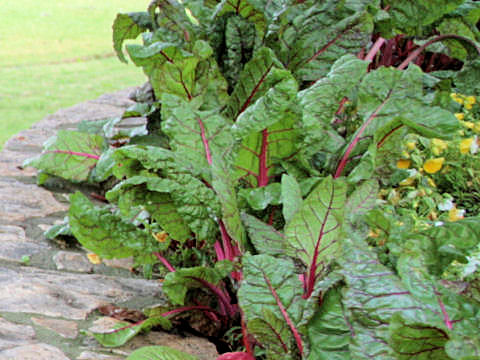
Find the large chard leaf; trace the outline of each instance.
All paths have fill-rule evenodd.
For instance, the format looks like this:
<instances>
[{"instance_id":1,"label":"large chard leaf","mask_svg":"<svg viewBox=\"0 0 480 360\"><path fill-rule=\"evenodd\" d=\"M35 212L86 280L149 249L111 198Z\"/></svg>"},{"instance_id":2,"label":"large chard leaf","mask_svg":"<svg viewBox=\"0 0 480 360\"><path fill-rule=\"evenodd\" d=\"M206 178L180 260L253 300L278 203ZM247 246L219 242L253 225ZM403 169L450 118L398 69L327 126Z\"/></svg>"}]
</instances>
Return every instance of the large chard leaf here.
<instances>
[{"instance_id":1,"label":"large chard leaf","mask_svg":"<svg viewBox=\"0 0 480 360\"><path fill-rule=\"evenodd\" d=\"M174 43L164 42L154 42L149 45L128 45L127 50L133 62L138 66L142 66L151 83L157 98L161 99L164 93L176 95L188 101L196 100L206 108L214 108L224 103L228 98L226 81L221 74L215 61L212 56L214 51L204 40L199 40L194 43L193 48L189 51L184 50Z\"/></svg>"},{"instance_id":2,"label":"large chard leaf","mask_svg":"<svg viewBox=\"0 0 480 360\"><path fill-rule=\"evenodd\" d=\"M340 179L334 180L330 176L321 182L304 201L302 207L285 227L286 243L286 254L295 258L299 258L307 268L307 298L312 294L316 280L325 271L327 266L340 255L341 251L342 226L344 215L347 187L344 181Z\"/></svg>"},{"instance_id":3,"label":"large chard leaf","mask_svg":"<svg viewBox=\"0 0 480 360\"><path fill-rule=\"evenodd\" d=\"M346 203L345 207L348 211L345 215L345 223L348 233L355 231L362 217L375 206L377 201L379 188L378 182L375 180L371 180L363 183L350 195Z\"/></svg>"},{"instance_id":4,"label":"large chard leaf","mask_svg":"<svg viewBox=\"0 0 480 360\"><path fill-rule=\"evenodd\" d=\"M286 223L289 223L297 211L301 208L303 200L300 186L294 177L289 175L283 174L281 182L282 204L283 205L282 210L284 219Z\"/></svg>"},{"instance_id":5,"label":"large chard leaf","mask_svg":"<svg viewBox=\"0 0 480 360\"><path fill-rule=\"evenodd\" d=\"M203 111L197 110L189 103L176 96L165 94L162 99L162 129L171 139L170 143L171 147L177 158L177 162L181 162L183 167L188 169L195 174L201 174L205 180L210 181L211 177L210 170L215 154L220 157L232 147L233 140L228 130L232 123L219 114L217 110L207 111Z\"/></svg>"},{"instance_id":6,"label":"large chard leaf","mask_svg":"<svg viewBox=\"0 0 480 360\"><path fill-rule=\"evenodd\" d=\"M410 35L415 35L419 36L423 35L423 28L427 25L429 25L451 12L464 2L464 0L421 0L417 1L405 0L388 0L383 2L383 6L389 6L388 12L391 16L393 28L398 32L404 33Z\"/></svg>"},{"instance_id":7,"label":"large chard leaf","mask_svg":"<svg viewBox=\"0 0 480 360\"><path fill-rule=\"evenodd\" d=\"M47 140L44 145L44 149L41 155L32 159L27 160L23 166L33 166L43 171L48 174L61 177L76 182L86 181L89 177L92 170L95 166L100 158L101 152L106 145L104 140L101 136L73 131L60 130L56 135Z\"/></svg>"},{"instance_id":8,"label":"large chard leaf","mask_svg":"<svg viewBox=\"0 0 480 360\"><path fill-rule=\"evenodd\" d=\"M297 79L305 81L315 81L327 74L332 64L345 54L356 54L368 44L373 26L373 21L368 12L364 10L366 4L361 4L355 9L333 0L320 2L308 2L309 7L291 7L281 16L282 24L278 32L270 37L268 43L273 48L284 65L294 73Z\"/></svg>"},{"instance_id":9,"label":"large chard leaf","mask_svg":"<svg viewBox=\"0 0 480 360\"><path fill-rule=\"evenodd\" d=\"M251 241L258 253L274 256L280 256L284 254L285 244L285 236L274 228L258 219L246 213L242 213L242 219L247 229Z\"/></svg>"},{"instance_id":10,"label":"large chard leaf","mask_svg":"<svg viewBox=\"0 0 480 360\"><path fill-rule=\"evenodd\" d=\"M248 19L249 22L255 25L257 31L261 36L265 31L266 23L264 15L262 12L257 10L250 1L246 0L223 0L218 3L215 10L214 15L216 17L227 15L231 13L245 19Z\"/></svg>"},{"instance_id":11,"label":"large chard leaf","mask_svg":"<svg viewBox=\"0 0 480 360\"><path fill-rule=\"evenodd\" d=\"M169 235L173 239L181 242L185 241L190 235L190 230L183 218L177 211L176 207L169 193L167 192L158 192L152 189L158 189L160 184L163 180L156 177L134 176L118 184L106 194L106 198L111 202L116 202L121 212L125 216L130 213L132 207L139 207L146 210L150 215Z\"/></svg>"},{"instance_id":12,"label":"large chard leaf","mask_svg":"<svg viewBox=\"0 0 480 360\"><path fill-rule=\"evenodd\" d=\"M301 298L302 294L301 285L295 272L294 264L290 261L279 259L266 255L245 255L242 260L244 280L238 292L239 304L243 310L249 332L266 347L268 359L295 359L298 352L303 353L303 343L299 331L296 326L302 318L304 309L303 308L305 301Z\"/></svg>"},{"instance_id":13,"label":"large chard leaf","mask_svg":"<svg viewBox=\"0 0 480 360\"><path fill-rule=\"evenodd\" d=\"M336 156L336 153L343 144L343 139L331 130L331 124L339 107L340 102L344 97L348 96L352 89L357 86L361 79L366 73L368 63L359 59L352 55L344 55L334 63L328 74L313 85L298 93L298 100L303 109L302 120L302 125L305 131L305 150L309 155L321 150ZM328 141L333 136L335 141Z\"/></svg>"},{"instance_id":14,"label":"large chard leaf","mask_svg":"<svg viewBox=\"0 0 480 360\"><path fill-rule=\"evenodd\" d=\"M143 254L149 254L158 249L158 247L152 235L145 231L139 229L131 223L126 222L111 212L110 208L101 208L94 206L82 193L78 192L70 196L69 223L73 234L83 246L98 255L106 259L117 258L121 258Z\"/></svg>"},{"instance_id":15,"label":"large chard leaf","mask_svg":"<svg viewBox=\"0 0 480 360\"><path fill-rule=\"evenodd\" d=\"M308 359L311 360L348 360L352 358L350 352L349 347L352 331L346 321L342 301L341 289L335 288L327 292L323 298L321 307L315 314L308 325L308 335L311 350Z\"/></svg>"},{"instance_id":16,"label":"large chard leaf","mask_svg":"<svg viewBox=\"0 0 480 360\"><path fill-rule=\"evenodd\" d=\"M133 12L135 13L118 14L113 25L113 42L114 48L118 57L121 61L126 63L127 61L123 53L122 47L125 40L131 39L135 39L143 32L152 28L151 16L146 12Z\"/></svg>"}]
</instances>

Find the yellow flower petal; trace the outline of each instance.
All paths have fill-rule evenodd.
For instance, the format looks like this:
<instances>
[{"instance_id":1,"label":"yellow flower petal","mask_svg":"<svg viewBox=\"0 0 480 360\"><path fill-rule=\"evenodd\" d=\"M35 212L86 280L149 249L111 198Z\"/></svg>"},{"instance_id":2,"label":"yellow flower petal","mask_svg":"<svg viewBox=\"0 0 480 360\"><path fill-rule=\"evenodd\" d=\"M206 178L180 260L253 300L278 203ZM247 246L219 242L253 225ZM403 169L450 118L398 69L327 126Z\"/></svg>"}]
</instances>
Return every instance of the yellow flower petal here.
<instances>
[{"instance_id":1,"label":"yellow flower petal","mask_svg":"<svg viewBox=\"0 0 480 360\"><path fill-rule=\"evenodd\" d=\"M410 167L411 163L411 161L406 159L401 159L397 161L397 168L402 169L408 169Z\"/></svg>"},{"instance_id":2,"label":"yellow flower petal","mask_svg":"<svg viewBox=\"0 0 480 360\"><path fill-rule=\"evenodd\" d=\"M479 132L480 134L480 120L478 123L477 121L474 125L473 131L478 134Z\"/></svg>"},{"instance_id":3,"label":"yellow flower petal","mask_svg":"<svg viewBox=\"0 0 480 360\"><path fill-rule=\"evenodd\" d=\"M468 110L471 110L473 108L473 104L467 103L465 105L464 103L464 108Z\"/></svg>"},{"instance_id":4,"label":"yellow flower petal","mask_svg":"<svg viewBox=\"0 0 480 360\"><path fill-rule=\"evenodd\" d=\"M467 96L465 99L465 103L470 104L472 105L476 103L476 99L475 96Z\"/></svg>"},{"instance_id":5,"label":"yellow flower petal","mask_svg":"<svg viewBox=\"0 0 480 360\"><path fill-rule=\"evenodd\" d=\"M168 233L164 231L154 234L155 239L159 242L162 243L166 241L168 237Z\"/></svg>"},{"instance_id":6,"label":"yellow flower petal","mask_svg":"<svg viewBox=\"0 0 480 360\"><path fill-rule=\"evenodd\" d=\"M439 171L442 167L445 159L442 157L440 158L436 158L430 159L425 162L423 166L423 168L427 173L432 174L433 174Z\"/></svg>"},{"instance_id":7,"label":"yellow flower petal","mask_svg":"<svg viewBox=\"0 0 480 360\"><path fill-rule=\"evenodd\" d=\"M414 184L415 180L413 177L408 177L410 178L407 178L403 180L399 183L399 185L404 186L409 186L413 184Z\"/></svg>"},{"instance_id":8,"label":"yellow flower petal","mask_svg":"<svg viewBox=\"0 0 480 360\"><path fill-rule=\"evenodd\" d=\"M464 218L464 210L460 210L455 207L451 207L453 208L448 211L449 221L457 221Z\"/></svg>"},{"instance_id":9,"label":"yellow flower petal","mask_svg":"<svg viewBox=\"0 0 480 360\"><path fill-rule=\"evenodd\" d=\"M462 125L469 129L473 129L475 125L473 122L467 121L462 121L462 123L461 121Z\"/></svg>"},{"instance_id":10,"label":"yellow flower petal","mask_svg":"<svg viewBox=\"0 0 480 360\"><path fill-rule=\"evenodd\" d=\"M431 140L432 148L432 152L436 155L438 156L439 154L448 148L448 143L440 139L435 138Z\"/></svg>"},{"instance_id":11,"label":"yellow flower petal","mask_svg":"<svg viewBox=\"0 0 480 360\"><path fill-rule=\"evenodd\" d=\"M456 113L454 114L456 118L460 121L464 120L464 113Z\"/></svg>"},{"instance_id":12,"label":"yellow flower petal","mask_svg":"<svg viewBox=\"0 0 480 360\"><path fill-rule=\"evenodd\" d=\"M470 150L474 139L472 138L466 138L468 139L463 139L460 143L460 150L462 154L466 154L471 151Z\"/></svg>"},{"instance_id":13,"label":"yellow flower petal","mask_svg":"<svg viewBox=\"0 0 480 360\"><path fill-rule=\"evenodd\" d=\"M407 149L411 151L415 149L416 147L416 142L412 141L408 142L406 144Z\"/></svg>"},{"instance_id":14,"label":"yellow flower petal","mask_svg":"<svg viewBox=\"0 0 480 360\"><path fill-rule=\"evenodd\" d=\"M428 176L427 181L429 185L429 186L434 187L436 187L436 185L434 181L429 177Z\"/></svg>"},{"instance_id":15,"label":"yellow flower petal","mask_svg":"<svg viewBox=\"0 0 480 360\"><path fill-rule=\"evenodd\" d=\"M102 261L100 257L96 254L92 253L88 253L86 256L90 263L94 264L95 265L101 264Z\"/></svg>"},{"instance_id":16,"label":"yellow flower petal","mask_svg":"<svg viewBox=\"0 0 480 360\"><path fill-rule=\"evenodd\" d=\"M463 104L464 102L463 98L457 94L455 93L453 93L449 96L451 96L452 100L460 104Z\"/></svg>"}]
</instances>

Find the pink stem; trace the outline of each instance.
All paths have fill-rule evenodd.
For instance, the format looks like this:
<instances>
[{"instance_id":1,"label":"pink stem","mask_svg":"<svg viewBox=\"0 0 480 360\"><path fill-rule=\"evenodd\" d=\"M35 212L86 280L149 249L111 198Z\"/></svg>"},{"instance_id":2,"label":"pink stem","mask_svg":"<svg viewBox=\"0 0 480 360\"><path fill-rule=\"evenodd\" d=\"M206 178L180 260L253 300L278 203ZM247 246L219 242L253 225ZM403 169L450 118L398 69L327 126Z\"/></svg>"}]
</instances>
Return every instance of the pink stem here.
<instances>
[{"instance_id":1,"label":"pink stem","mask_svg":"<svg viewBox=\"0 0 480 360\"><path fill-rule=\"evenodd\" d=\"M371 62L377 53L386 41L384 38L380 37L379 37L373 45L372 47L364 59L366 61Z\"/></svg>"},{"instance_id":2,"label":"pink stem","mask_svg":"<svg viewBox=\"0 0 480 360\"><path fill-rule=\"evenodd\" d=\"M97 160L100 159L100 156L93 154L78 152L63 150L53 150L55 151L50 151L48 152L56 153L72 155L78 156L95 159Z\"/></svg>"},{"instance_id":3,"label":"pink stem","mask_svg":"<svg viewBox=\"0 0 480 360\"><path fill-rule=\"evenodd\" d=\"M161 316L166 317L170 315L192 310L200 310L209 312L215 314L215 310L207 306L202 306L198 305L196 306L189 306L177 308L175 309L161 314Z\"/></svg>"},{"instance_id":4,"label":"pink stem","mask_svg":"<svg viewBox=\"0 0 480 360\"><path fill-rule=\"evenodd\" d=\"M214 248L217 256L217 261L221 261L226 259L226 257L224 251L223 251L221 243L217 240L214 244Z\"/></svg>"},{"instance_id":5,"label":"pink stem","mask_svg":"<svg viewBox=\"0 0 480 360\"><path fill-rule=\"evenodd\" d=\"M262 187L267 186L269 181L268 172L267 160L268 140L268 135L269 137L268 129L264 129L262 132L262 141L261 150L259 158L259 168L258 183L258 187Z\"/></svg>"},{"instance_id":6,"label":"pink stem","mask_svg":"<svg viewBox=\"0 0 480 360\"><path fill-rule=\"evenodd\" d=\"M176 270L168 261L168 260L159 253L158 252L154 252L154 254L162 263L170 272L175 272Z\"/></svg>"},{"instance_id":7,"label":"pink stem","mask_svg":"<svg viewBox=\"0 0 480 360\"><path fill-rule=\"evenodd\" d=\"M208 140L206 135L206 131L203 123L201 119L199 118L198 117L198 121L201 131L201 136L202 140L205 150L207 161L209 165L212 165L212 157L210 149Z\"/></svg>"},{"instance_id":8,"label":"pink stem","mask_svg":"<svg viewBox=\"0 0 480 360\"><path fill-rule=\"evenodd\" d=\"M301 357L303 357L303 345L300 334L299 333L289 316L276 291L273 287L268 277L264 275L264 279L266 282L268 286L270 291L275 299L276 302L286 322L290 328L295 339Z\"/></svg>"},{"instance_id":9,"label":"pink stem","mask_svg":"<svg viewBox=\"0 0 480 360\"><path fill-rule=\"evenodd\" d=\"M451 330L453 328L451 320L450 321L449 316L445 308L445 306L443 302L440 297L440 295L434 288L434 291L437 297L437 300L441 309L444 318L444 322L448 329Z\"/></svg>"}]
</instances>

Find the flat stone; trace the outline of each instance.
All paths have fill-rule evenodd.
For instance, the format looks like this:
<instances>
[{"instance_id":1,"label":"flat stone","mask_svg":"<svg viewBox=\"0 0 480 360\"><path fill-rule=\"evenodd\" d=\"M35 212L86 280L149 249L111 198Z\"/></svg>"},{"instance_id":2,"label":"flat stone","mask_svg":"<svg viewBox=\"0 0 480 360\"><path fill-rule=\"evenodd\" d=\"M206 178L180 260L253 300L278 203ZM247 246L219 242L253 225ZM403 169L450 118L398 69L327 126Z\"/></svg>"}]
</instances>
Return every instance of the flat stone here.
<instances>
[{"instance_id":1,"label":"flat stone","mask_svg":"<svg viewBox=\"0 0 480 360\"><path fill-rule=\"evenodd\" d=\"M85 255L80 253L67 251L60 251L52 258L58 270L65 270L69 271L78 272L88 273L93 272L93 266L88 260Z\"/></svg>"},{"instance_id":2,"label":"flat stone","mask_svg":"<svg viewBox=\"0 0 480 360\"><path fill-rule=\"evenodd\" d=\"M26 153L32 156L40 153L43 147L44 142L49 138L55 134L51 131L43 129L35 129L37 130L27 129L29 130L24 130L14 136L7 141L4 146L4 149L15 152L20 153Z\"/></svg>"},{"instance_id":3,"label":"flat stone","mask_svg":"<svg viewBox=\"0 0 480 360\"><path fill-rule=\"evenodd\" d=\"M63 318L74 320L84 320L89 313L100 306L108 304L119 304L133 299L139 307L149 306L164 299L158 282L131 278L118 278L94 274L66 273L27 267L8 268L0 266L0 312L29 313L42 315L46 317Z\"/></svg>"},{"instance_id":4,"label":"flat stone","mask_svg":"<svg viewBox=\"0 0 480 360\"><path fill-rule=\"evenodd\" d=\"M101 354L93 352L87 351L81 353L79 357L77 357L77 360L124 360L125 358L123 357L112 355Z\"/></svg>"},{"instance_id":5,"label":"flat stone","mask_svg":"<svg viewBox=\"0 0 480 360\"><path fill-rule=\"evenodd\" d=\"M68 208L66 204L59 203L50 192L42 188L32 184L24 184L12 179L0 179L0 204L3 204L0 208L0 221L3 223L23 223L27 218L38 217L44 217L57 212L66 211Z\"/></svg>"},{"instance_id":6,"label":"flat stone","mask_svg":"<svg viewBox=\"0 0 480 360\"><path fill-rule=\"evenodd\" d=\"M0 174L2 174L2 177L12 176L21 177L31 177L36 175L38 171L34 168L30 167L23 168L22 165L24 161L36 155L37 154L26 152L19 152L9 151L5 149L1 152L0 161Z\"/></svg>"},{"instance_id":7,"label":"flat stone","mask_svg":"<svg viewBox=\"0 0 480 360\"><path fill-rule=\"evenodd\" d=\"M31 326L12 323L4 319L0 318L0 351L14 347L27 344L32 342L35 337L35 331Z\"/></svg>"},{"instance_id":8,"label":"flat stone","mask_svg":"<svg viewBox=\"0 0 480 360\"><path fill-rule=\"evenodd\" d=\"M191 335L186 337L181 336L159 331L151 331L145 334L141 334L136 336L126 344L123 346L116 349L118 350L130 353L139 348L146 346L168 346L173 348L190 354L201 360L212 360L218 358L218 353L214 344L203 338ZM120 321L113 318L107 317L102 317L94 322L89 330L93 332L107 332L112 329Z\"/></svg>"},{"instance_id":9,"label":"flat stone","mask_svg":"<svg viewBox=\"0 0 480 360\"><path fill-rule=\"evenodd\" d=\"M0 352L0 360L64 360L71 360L60 350L50 345L41 343L39 344L34 344L21 346L6 350Z\"/></svg>"},{"instance_id":10,"label":"flat stone","mask_svg":"<svg viewBox=\"0 0 480 360\"><path fill-rule=\"evenodd\" d=\"M65 338L73 339L78 336L78 326L76 322L72 321L57 319L39 318L33 317L35 318L31 318L32 322L37 325L41 326L55 332L56 333Z\"/></svg>"},{"instance_id":11,"label":"flat stone","mask_svg":"<svg viewBox=\"0 0 480 360\"><path fill-rule=\"evenodd\" d=\"M132 269L134 265L134 261L133 257L126 257L128 258L114 259L102 259L102 261L106 266L115 268L119 268L123 269L130 270Z\"/></svg>"},{"instance_id":12,"label":"flat stone","mask_svg":"<svg viewBox=\"0 0 480 360\"><path fill-rule=\"evenodd\" d=\"M42 251L49 249L49 246L45 243L39 243L26 238L25 230L22 227L10 225L0 225L0 259L3 260L21 262L23 256L31 256Z\"/></svg>"}]
</instances>

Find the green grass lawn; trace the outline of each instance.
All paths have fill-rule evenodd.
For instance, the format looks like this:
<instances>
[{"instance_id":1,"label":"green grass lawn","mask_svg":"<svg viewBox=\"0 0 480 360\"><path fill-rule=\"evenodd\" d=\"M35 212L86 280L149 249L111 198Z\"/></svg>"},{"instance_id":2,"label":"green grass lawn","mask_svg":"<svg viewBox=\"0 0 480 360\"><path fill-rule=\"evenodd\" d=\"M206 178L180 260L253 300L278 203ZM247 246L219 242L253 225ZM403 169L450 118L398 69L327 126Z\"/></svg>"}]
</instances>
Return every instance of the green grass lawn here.
<instances>
[{"instance_id":1,"label":"green grass lawn","mask_svg":"<svg viewBox=\"0 0 480 360\"><path fill-rule=\"evenodd\" d=\"M47 0L40 1L28 0L7 0L2 3L2 20L0 24L0 99L0 148L9 137L60 108L69 106L98 96L104 93L143 83L145 78L141 70L130 63L128 66L118 61L116 57L108 55L113 53L111 41L111 27L117 12L143 11L150 0L138 0L134 2L127 0Z\"/></svg>"}]
</instances>

